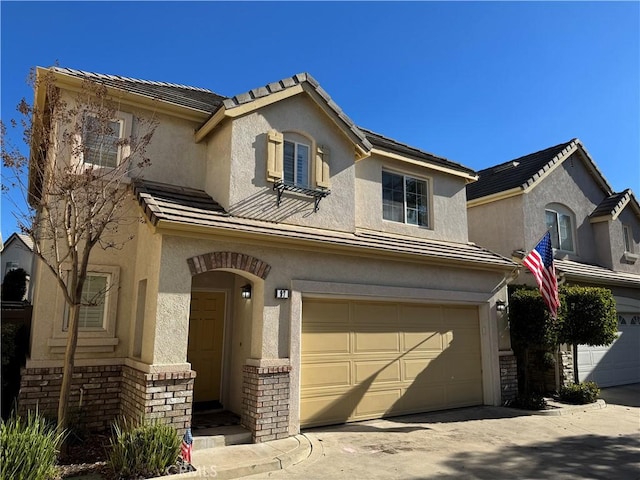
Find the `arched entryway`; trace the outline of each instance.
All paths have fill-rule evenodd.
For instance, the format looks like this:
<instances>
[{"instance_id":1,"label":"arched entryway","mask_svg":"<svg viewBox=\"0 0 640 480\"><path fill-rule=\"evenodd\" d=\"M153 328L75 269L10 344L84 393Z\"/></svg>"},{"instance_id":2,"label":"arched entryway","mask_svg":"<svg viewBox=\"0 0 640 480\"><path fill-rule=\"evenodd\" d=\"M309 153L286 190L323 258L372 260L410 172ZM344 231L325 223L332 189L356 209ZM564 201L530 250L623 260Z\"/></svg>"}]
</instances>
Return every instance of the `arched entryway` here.
<instances>
[{"instance_id":1,"label":"arched entryway","mask_svg":"<svg viewBox=\"0 0 640 480\"><path fill-rule=\"evenodd\" d=\"M241 415L243 405L242 368L247 358L251 356L251 338L254 319L261 318L263 283L271 268L268 264L255 257L235 252L212 252L187 259L192 276L191 297L187 359L196 373L194 387L193 412L223 409ZM253 292L249 299L246 294L248 287Z\"/></svg>"}]
</instances>

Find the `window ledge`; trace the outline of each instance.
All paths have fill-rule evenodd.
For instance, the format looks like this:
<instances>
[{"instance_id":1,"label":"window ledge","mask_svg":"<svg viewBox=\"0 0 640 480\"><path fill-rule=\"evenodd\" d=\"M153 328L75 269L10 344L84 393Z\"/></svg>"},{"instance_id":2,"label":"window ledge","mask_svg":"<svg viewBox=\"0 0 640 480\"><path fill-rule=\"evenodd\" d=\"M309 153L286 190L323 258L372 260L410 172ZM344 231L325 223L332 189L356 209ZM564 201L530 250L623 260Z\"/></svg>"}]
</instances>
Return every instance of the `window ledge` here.
<instances>
[{"instance_id":1,"label":"window ledge","mask_svg":"<svg viewBox=\"0 0 640 480\"><path fill-rule=\"evenodd\" d=\"M319 203L321 199L329 195L332 192L328 189L323 188L313 189L300 186L281 180L274 182L273 188L277 193L277 206L279 207L281 202L281 198L284 191L286 191L303 194L314 198L314 212L319 211Z\"/></svg>"},{"instance_id":2,"label":"window ledge","mask_svg":"<svg viewBox=\"0 0 640 480\"><path fill-rule=\"evenodd\" d=\"M624 252L623 257L626 262L630 264L634 264L640 259L640 255L629 252Z\"/></svg>"},{"instance_id":3,"label":"window ledge","mask_svg":"<svg viewBox=\"0 0 640 480\"><path fill-rule=\"evenodd\" d=\"M88 338L78 338L77 351L81 353L108 352L113 352L118 344L119 343L119 339L115 337L100 337ZM51 353L64 353L66 348L67 340L66 338L49 338L47 344L51 351Z\"/></svg>"}]
</instances>

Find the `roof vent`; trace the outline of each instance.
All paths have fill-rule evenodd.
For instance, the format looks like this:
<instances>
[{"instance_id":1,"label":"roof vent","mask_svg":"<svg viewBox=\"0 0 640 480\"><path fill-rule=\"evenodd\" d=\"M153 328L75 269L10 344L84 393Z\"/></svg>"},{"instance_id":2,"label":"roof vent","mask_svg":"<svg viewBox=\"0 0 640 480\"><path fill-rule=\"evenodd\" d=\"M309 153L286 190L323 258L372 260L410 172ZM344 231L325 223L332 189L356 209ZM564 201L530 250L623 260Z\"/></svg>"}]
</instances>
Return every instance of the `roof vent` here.
<instances>
[{"instance_id":1,"label":"roof vent","mask_svg":"<svg viewBox=\"0 0 640 480\"><path fill-rule=\"evenodd\" d=\"M515 161L511 161L497 166L493 168L493 173L497 173L500 172L516 167L521 163L516 161Z\"/></svg>"}]
</instances>

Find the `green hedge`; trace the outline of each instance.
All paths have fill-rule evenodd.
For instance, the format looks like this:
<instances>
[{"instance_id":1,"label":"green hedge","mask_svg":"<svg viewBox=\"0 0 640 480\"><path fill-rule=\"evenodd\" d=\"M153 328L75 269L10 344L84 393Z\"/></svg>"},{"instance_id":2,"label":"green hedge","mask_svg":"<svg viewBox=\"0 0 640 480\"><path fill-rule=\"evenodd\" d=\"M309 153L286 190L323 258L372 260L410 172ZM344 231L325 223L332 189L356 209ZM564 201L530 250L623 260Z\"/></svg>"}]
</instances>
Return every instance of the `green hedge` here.
<instances>
[{"instance_id":1,"label":"green hedge","mask_svg":"<svg viewBox=\"0 0 640 480\"><path fill-rule=\"evenodd\" d=\"M594 403L598 398L600 390L595 382L582 382L580 383L562 387L559 393L560 400L567 403L576 404L583 404Z\"/></svg>"}]
</instances>

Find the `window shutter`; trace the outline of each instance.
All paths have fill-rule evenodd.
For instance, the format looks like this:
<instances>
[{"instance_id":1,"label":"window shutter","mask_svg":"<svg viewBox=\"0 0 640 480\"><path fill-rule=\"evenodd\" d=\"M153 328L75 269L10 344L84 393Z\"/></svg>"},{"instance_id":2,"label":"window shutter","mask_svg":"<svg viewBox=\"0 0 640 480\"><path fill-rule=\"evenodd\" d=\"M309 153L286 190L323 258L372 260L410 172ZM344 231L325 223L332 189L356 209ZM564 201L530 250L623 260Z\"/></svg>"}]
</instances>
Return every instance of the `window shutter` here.
<instances>
[{"instance_id":1,"label":"window shutter","mask_svg":"<svg viewBox=\"0 0 640 480\"><path fill-rule=\"evenodd\" d=\"M283 134L271 129L267 135L267 139L268 143L267 148L267 181L275 181L283 179Z\"/></svg>"},{"instance_id":2,"label":"window shutter","mask_svg":"<svg viewBox=\"0 0 640 480\"><path fill-rule=\"evenodd\" d=\"M324 146L318 146L317 148L315 166L315 182L317 187L324 188L330 188L330 183L329 179L330 175L329 162L329 149Z\"/></svg>"}]
</instances>

